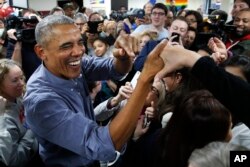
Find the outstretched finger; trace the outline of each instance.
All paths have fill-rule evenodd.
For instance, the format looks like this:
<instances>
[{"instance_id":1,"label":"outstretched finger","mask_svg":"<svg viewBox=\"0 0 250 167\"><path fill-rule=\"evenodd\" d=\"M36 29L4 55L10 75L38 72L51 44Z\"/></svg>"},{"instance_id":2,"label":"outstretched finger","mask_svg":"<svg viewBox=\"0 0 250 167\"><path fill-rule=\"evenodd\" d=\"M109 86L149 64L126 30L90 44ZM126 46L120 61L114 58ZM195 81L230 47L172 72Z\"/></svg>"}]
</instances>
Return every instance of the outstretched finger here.
<instances>
[{"instance_id":1,"label":"outstretched finger","mask_svg":"<svg viewBox=\"0 0 250 167\"><path fill-rule=\"evenodd\" d=\"M132 49L133 42L132 38L135 38L131 36L130 36L127 34L123 35L120 35L117 39L114 45L116 49L117 48L122 49L128 56L135 57L135 53L133 51L133 47Z\"/></svg>"}]
</instances>

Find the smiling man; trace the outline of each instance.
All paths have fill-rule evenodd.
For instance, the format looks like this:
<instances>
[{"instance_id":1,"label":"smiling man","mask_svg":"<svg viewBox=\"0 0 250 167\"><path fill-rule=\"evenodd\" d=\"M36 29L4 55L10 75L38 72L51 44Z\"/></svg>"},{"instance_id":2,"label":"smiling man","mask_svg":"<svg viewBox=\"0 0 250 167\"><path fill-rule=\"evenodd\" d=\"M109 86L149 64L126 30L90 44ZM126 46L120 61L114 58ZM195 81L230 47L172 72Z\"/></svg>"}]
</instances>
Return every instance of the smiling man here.
<instances>
[{"instance_id":1,"label":"smiling man","mask_svg":"<svg viewBox=\"0 0 250 167\"><path fill-rule=\"evenodd\" d=\"M135 127L146 96L150 89L154 76L163 66L163 62L159 55L160 50L164 47L159 45L160 48L150 56L145 68L141 75L136 88L128 103L109 125L100 127L95 121L92 103L87 86L86 80L91 81L114 79L120 79L131 69L134 52L138 52L138 44L136 39L130 36L120 36L114 45L118 48L118 53L114 54L114 58L102 58L104 59L83 57L85 50L80 32L72 19L66 16L54 15L45 17L37 26L35 32L37 43L35 47L35 52L44 63L36 70L27 83L27 90L25 96L24 103L27 126L36 134L40 145L40 155L46 166L95 166L97 161L103 161L108 162L116 160L119 156L119 151L123 151L124 145L131 135Z\"/></svg>"},{"instance_id":2,"label":"smiling man","mask_svg":"<svg viewBox=\"0 0 250 167\"><path fill-rule=\"evenodd\" d=\"M152 22L150 23L152 24L143 24L137 27L132 33L132 35L136 35L135 36L142 33L146 31L154 31L158 33L158 37L157 40L160 40L168 37L169 34L167 29L164 28L166 19L167 19L167 15L168 11L167 7L162 3L156 3L153 7L151 11L151 15L150 16Z\"/></svg>"},{"instance_id":3,"label":"smiling man","mask_svg":"<svg viewBox=\"0 0 250 167\"><path fill-rule=\"evenodd\" d=\"M236 54L241 55L239 54L249 55L250 53L250 10L248 7L247 9L243 9L238 12L235 16L234 23L233 23L236 28L236 33L233 34L232 41L228 41L226 44L227 49L233 53L234 54Z\"/></svg>"}]
</instances>

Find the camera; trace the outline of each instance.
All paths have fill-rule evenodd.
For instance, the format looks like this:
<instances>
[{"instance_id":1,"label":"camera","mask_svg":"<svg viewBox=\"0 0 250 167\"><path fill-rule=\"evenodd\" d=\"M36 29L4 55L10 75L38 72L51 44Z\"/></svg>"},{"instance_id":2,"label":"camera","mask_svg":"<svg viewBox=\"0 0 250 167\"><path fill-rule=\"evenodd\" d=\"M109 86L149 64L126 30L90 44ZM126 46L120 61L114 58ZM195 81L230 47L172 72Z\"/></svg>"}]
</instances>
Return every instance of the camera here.
<instances>
[{"instance_id":1,"label":"camera","mask_svg":"<svg viewBox=\"0 0 250 167\"><path fill-rule=\"evenodd\" d=\"M15 35L18 41L21 41L27 43L34 43L35 41L35 28L31 28L27 29L23 28L23 24L34 24L38 23L37 17L33 16L30 18L19 17L12 15L10 15L7 19L6 21L7 25L7 30L12 29L16 29L16 31Z\"/></svg>"},{"instance_id":2,"label":"camera","mask_svg":"<svg viewBox=\"0 0 250 167\"><path fill-rule=\"evenodd\" d=\"M129 19L131 23L133 23L135 18L144 19L145 13L143 9L135 8L133 9L132 9L128 11L125 13L120 12L116 11L112 11L112 13L110 15L111 18L117 21L123 20L127 18Z\"/></svg>"},{"instance_id":3,"label":"camera","mask_svg":"<svg viewBox=\"0 0 250 167\"><path fill-rule=\"evenodd\" d=\"M112 11L110 15L110 19L111 18L116 21L120 21L123 20L128 17L127 13L125 13L117 11Z\"/></svg>"},{"instance_id":4,"label":"camera","mask_svg":"<svg viewBox=\"0 0 250 167\"><path fill-rule=\"evenodd\" d=\"M209 30L213 33L214 33L220 36L224 42L226 39L228 34L236 32L236 26L232 25L230 25L226 24L226 20L220 19L222 18L218 15L209 15L208 17L209 21L207 25Z\"/></svg>"},{"instance_id":5,"label":"camera","mask_svg":"<svg viewBox=\"0 0 250 167\"><path fill-rule=\"evenodd\" d=\"M236 26L226 24L226 20L220 19L222 18L218 15L209 15L207 21L203 23L202 27L203 27L204 32L199 33L197 34L196 43L199 49L200 48L203 46L207 45L208 40L212 37L216 37L220 38L223 42L226 42L228 39L228 35L236 32Z\"/></svg>"}]
</instances>

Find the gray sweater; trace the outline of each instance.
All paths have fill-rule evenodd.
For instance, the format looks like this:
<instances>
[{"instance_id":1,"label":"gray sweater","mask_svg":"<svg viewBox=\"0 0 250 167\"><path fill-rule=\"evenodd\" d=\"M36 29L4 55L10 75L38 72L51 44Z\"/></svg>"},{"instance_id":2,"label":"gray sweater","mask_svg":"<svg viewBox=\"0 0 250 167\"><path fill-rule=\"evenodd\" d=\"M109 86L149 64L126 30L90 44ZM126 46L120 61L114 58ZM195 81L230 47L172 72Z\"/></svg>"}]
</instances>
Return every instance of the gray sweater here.
<instances>
[{"instance_id":1,"label":"gray sweater","mask_svg":"<svg viewBox=\"0 0 250 167\"><path fill-rule=\"evenodd\" d=\"M24 120L24 112L22 103L21 99L17 99L15 103L11 102L7 102L6 106L4 111L0 111L0 161L6 165L7 166L12 167L16 166L20 167L25 166L28 162L34 155L38 149L38 143L30 129L25 128L23 124Z\"/></svg>"}]
</instances>

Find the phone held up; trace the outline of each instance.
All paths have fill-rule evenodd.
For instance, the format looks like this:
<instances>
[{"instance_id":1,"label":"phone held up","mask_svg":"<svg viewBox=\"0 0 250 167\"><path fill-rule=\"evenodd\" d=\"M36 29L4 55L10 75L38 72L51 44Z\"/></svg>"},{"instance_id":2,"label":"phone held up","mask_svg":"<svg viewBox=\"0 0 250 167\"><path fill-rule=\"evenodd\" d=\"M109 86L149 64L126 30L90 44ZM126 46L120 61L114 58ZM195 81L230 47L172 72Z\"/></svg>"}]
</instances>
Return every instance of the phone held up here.
<instances>
[{"instance_id":1,"label":"phone held up","mask_svg":"<svg viewBox=\"0 0 250 167\"><path fill-rule=\"evenodd\" d=\"M172 42L176 42L179 43L180 38L180 34L179 34L175 32L173 32L171 36L171 37L175 36L177 37L173 38Z\"/></svg>"},{"instance_id":2,"label":"phone held up","mask_svg":"<svg viewBox=\"0 0 250 167\"><path fill-rule=\"evenodd\" d=\"M136 87L137 81L141 73L140 71L137 71L132 79L130 83L131 83L133 89Z\"/></svg>"},{"instance_id":3,"label":"phone held up","mask_svg":"<svg viewBox=\"0 0 250 167\"><path fill-rule=\"evenodd\" d=\"M143 128L149 127L149 126L151 122L151 120L149 119L147 114L144 115L143 124Z\"/></svg>"},{"instance_id":4,"label":"phone held up","mask_svg":"<svg viewBox=\"0 0 250 167\"><path fill-rule=\"evenodd\" d=\"M104 22L104 20L100 20L102 21L88 21L87 23L89 28L88 32L92 34L100 33L98 31L98 28L99 24Z\"/></svg>"}]
</instances>

